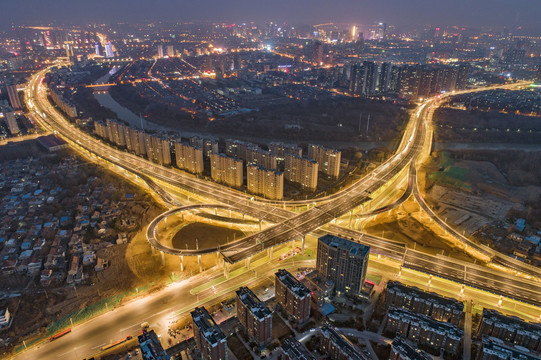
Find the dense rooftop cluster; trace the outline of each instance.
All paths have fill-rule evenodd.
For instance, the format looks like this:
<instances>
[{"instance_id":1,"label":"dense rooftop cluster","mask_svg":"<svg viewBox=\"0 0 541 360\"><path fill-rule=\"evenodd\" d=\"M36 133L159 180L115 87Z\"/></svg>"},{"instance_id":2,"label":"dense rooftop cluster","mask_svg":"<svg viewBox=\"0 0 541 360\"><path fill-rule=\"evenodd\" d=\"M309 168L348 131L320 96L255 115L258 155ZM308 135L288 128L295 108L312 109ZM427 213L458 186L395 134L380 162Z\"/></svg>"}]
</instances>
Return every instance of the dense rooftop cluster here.
<instances>
[{"instance_id":1,"label":"dense rooftop cluster","mask_svg":"<svg viewBox=\"0 0 541 360\"><path fill-rule=\"evenodd\" d=\"M81 283L93 272L103 270L107 266L107 262L95 255L98 250L113 243L127 242L126 234L118 231L123 223L126 230L135 225L134 219L120 219L124 204L113 200L114 194L118 191L113 184L104 184L97 176L90 176L93 172L76 158L70 157L56 164L37 159L10 161L0 164L0 193L2 205L0 209L1 224L0 229L0 275L4 283L23 287L28 281L39 280L42 286ZM109 240L104 242L94 239Z\"/></svg>"}]
</instances>

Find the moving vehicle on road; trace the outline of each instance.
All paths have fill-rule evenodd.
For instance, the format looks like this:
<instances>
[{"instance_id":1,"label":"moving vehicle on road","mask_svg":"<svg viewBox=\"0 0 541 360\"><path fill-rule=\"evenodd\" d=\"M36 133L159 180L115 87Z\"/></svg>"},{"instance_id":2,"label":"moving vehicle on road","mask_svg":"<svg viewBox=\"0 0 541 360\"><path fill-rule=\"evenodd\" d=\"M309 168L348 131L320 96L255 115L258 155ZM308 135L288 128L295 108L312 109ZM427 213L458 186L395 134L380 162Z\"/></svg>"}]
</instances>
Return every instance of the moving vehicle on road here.
<instances>
[{"instance_id":1,"label":"moving vehicle on road","mask_svg":"<svg viewBox=\"0 0 541 360\"><path fill-rule=\"evenodd\" d=\"M132 339L132 337L130 334L123 339L121 339L117 341L111 343L102 347L101 349L102 351L110 349L127 341Z\"/></svg>"},{"instance_id":2,"label":"moving vehicle on road","mask_svg":"<svg viewBox=\"0 0 541 360\"><path fill-rule=\"evenodd\" d=\"M71 332L73 330L70 328L68 328L54 335L49 338L50 341L53 341Z\"/></svg>"}]
</instances>

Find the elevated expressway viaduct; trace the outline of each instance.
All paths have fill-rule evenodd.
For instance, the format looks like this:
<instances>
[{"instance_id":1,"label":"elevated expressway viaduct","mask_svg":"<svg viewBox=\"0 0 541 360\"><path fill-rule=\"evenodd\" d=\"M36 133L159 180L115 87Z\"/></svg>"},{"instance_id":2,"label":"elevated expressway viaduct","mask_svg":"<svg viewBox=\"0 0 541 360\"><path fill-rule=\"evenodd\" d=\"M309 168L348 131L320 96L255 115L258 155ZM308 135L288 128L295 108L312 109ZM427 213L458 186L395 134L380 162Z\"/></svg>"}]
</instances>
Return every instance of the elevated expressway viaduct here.
<instances>
[{"instance_id":1,"label":"elevated expressway viaduct","mask_svg":"<svg viewBox=\"0 0 541 360\"><path fill-rule=\"evenodd\" d=\"M26 91L26 101L31 118L63 137L78 150L88 152L147 180L153 189L160 191L153 178L173 186L209 199L209 203L214 203L274 224L260 232L217 248L190 250L164 248L155 235L154 227L159 223L159 218L151 223L147 232L149 242L163 252L180 256L192 256L220 252L226 263L233 264L280 244L299 239L303 241L306 235L315 231L322 231L354 239L372 247L373 251L402 261L403 266L412 268L525 301L541 305L541 286L535 281L478 265L462 264L451 258L429 255L407 249L403 244L384 239L366 235L357 231L334 225L328 225L331 221L353 210L370 199L370 195L383 188L399 176L409 173L408 188L426 211L428 207L419 193L416 182L415 162L425 151L429 150L432 136L429 112L439 105L442 99L432 98L424 101L412 115L401 142L395 154L371 173L348 187L328 196L304 201L271 201L254 197L170 168L164 167L132 154L110 147L75 127L47 101L47 90L42 82L47 69L35 74L28 83ZM521 273L541 278L539 270L498 253L458 234L444 223L442 225L461 241L485 258L487 263L494 262ZM285 206L306 205L309 209L301 213L290 212ZM180 203L161 189L163 198L169 196L170 203L176 207ZM439 218L429 209L427 213L439 223Z\"/></svg>"}]
</instances>

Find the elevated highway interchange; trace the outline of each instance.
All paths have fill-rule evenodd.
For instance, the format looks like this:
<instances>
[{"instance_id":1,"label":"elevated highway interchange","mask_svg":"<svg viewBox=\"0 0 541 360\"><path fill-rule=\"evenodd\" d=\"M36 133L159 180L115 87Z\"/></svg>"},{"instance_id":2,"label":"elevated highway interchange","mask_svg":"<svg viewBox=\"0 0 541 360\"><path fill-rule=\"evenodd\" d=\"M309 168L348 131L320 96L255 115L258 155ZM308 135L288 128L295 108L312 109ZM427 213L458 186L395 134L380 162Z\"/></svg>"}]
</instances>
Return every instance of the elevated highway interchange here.
<instances>
[{"instance_id":1,"label":"elevated highway interchange","mask_svg":"<svg viewBox=\"0 0 541 360\"><path fill-rule=\"evenodd\" d=\"M366 242L376 252L393 257L402 257L405 266L414 266L410 259L411 250L401 244L385 239L369 237L357 231L334 225L327 225L333 220L353 210L370 199L370 195L380 189L397 176L406 173L409 167L408 192L413 192L415 198L432 218L459 240L479 253L488 263L492 261L530 277L539 277L540 270L510 258L460 235L437 217L425 203L417 187L415 162L430 146L431 135L429 114L443 100L438 98L426 99L413 114L396 153L386 162L352 185L334 194L321 198L302 201L271 201L254 197L173 169L163 167L129 153L106 146L101 142L76 128L48 102L42 79L47 69L33 76L27 87L26 100L32 117L45 127L58 133L72 144L146 179L158 193L161 188L151 179L156 179L206 198L212 203L216 202L274 225L252 235L216 248L195 250L157 249L175 255L200 255L219 251L227 263L235 263L280 244L299 239L321 228L328 232ZM511 279L503 272L485 267L485 275L493 279L484 283L484 287L498 292L506 289L500 282L508 284L513 281L524 283L522 288L531 287L541 295L537 282L511 275ZM445 261L445 266L441 268L433 266L442 260L427 254L423 260L414 265L436 275L456 279L460 278L451 264L456 260L450 258ZM287 210L286 206L304 205L310 208L300 214ZM149 240L153 246L158 246L159 240L153 234L153 222L149 227ZM532 293L525 301L541 304L541 298ZM162 190L162 197L170 197L171 205L178 206L179 202ZM505 295L517 294L509 288ZM469 275L460 277L463 281L467 281Z\"/></svg>"}]
</instances>

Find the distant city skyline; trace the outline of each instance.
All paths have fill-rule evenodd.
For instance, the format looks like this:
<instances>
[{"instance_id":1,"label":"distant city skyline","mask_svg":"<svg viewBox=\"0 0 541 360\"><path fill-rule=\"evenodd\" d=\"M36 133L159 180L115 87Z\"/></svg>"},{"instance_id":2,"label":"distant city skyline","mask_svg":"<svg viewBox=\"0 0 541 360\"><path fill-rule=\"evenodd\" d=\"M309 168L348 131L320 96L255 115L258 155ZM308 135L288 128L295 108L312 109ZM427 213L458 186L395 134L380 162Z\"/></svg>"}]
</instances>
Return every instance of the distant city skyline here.
<instances>
[{"instance_id":1,"label":"distant city skyline","mask_svg":"<svg viewBox=\"0 0 541 360\"><path fill-rule=\"evenodd\" d=\"M144 0L86 1L50 0L46 1L28 0L3 0L0 21L5 29L12 25L58 22L79 24L83 22L97 22L106 23L128 21L229 21L233 22L252 21L262 22L267 21L313 24L324 22L346 22L369 23L381 21L398 26L428 24L441 26L452 25L471 26L506 26L511 27L520 26L536 28L540 27L538 16L541 11L541 3L528 0L468 0L442 1L416 0L407 1L399 0L340 0L332 2L327 0L281 0L267 1L234 0L227 2L216 0L184 1L166 0L154 1Z\"/></svg>"}]
</instances>

